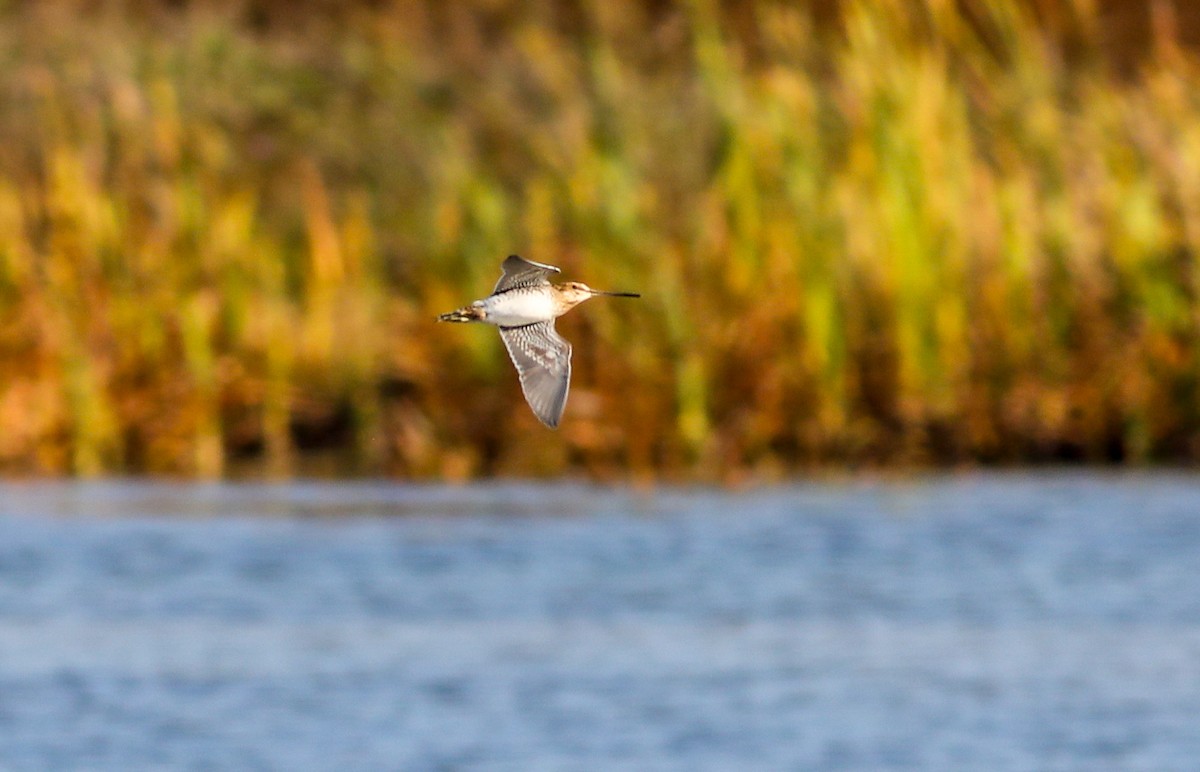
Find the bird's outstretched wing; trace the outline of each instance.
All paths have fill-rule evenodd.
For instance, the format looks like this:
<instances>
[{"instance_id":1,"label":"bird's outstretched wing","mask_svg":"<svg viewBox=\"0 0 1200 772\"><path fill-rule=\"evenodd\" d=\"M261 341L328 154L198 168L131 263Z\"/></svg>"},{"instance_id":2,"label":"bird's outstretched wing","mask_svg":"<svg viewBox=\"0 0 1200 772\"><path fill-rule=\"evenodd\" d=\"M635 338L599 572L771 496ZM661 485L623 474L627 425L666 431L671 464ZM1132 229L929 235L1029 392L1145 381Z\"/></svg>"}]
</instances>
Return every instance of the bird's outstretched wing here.
<instances>
[{"instance_id":1,"label":"bird's outstretched wing","mask_svg":"<svg viewBox=\"0 0 1200 772\"><path fill-rule=\"evenodd\" d=\"M550 265L533 262L516 255L509 255L502 264L503 273L496 285L492 294L496 294L517 288L545 285L549 283L547 277L551 274L560 272L559 268Z\"/></svg>"},{"instance_id":2,"label":"bird's outstretched wing","mask_svg":"<svg viewBox=\"0 0 1200 772\"><path fill-rule=\"evenodd\" d=\"M572 349L570 343L557 334L552 320L519 327L500 328L500 335L517 370L527 403L540 421L550 428L556 428L564 411L570 383Z\"/></svg>"}]
</instances>

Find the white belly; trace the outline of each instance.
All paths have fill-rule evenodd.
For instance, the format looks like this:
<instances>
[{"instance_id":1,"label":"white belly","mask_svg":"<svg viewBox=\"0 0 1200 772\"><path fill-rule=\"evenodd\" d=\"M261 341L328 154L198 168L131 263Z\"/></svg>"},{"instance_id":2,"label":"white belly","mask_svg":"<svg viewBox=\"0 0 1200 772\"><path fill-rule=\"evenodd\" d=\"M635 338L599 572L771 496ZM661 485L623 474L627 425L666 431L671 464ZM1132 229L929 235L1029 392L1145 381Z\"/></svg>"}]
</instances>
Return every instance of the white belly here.
<instances>
[{"instance_id":1,"label":"white belly","mask_svg":"<svg viewBox=\"0 0 1200 772\"><path fill-rule=\"evenodd\" d=\"M555 318L555 306L549 292L528 292L515 291L489 297L477 302L482 305L486 313L485 322L498 326L507 327L521 326Z\"/></svg>"}]
</instances>

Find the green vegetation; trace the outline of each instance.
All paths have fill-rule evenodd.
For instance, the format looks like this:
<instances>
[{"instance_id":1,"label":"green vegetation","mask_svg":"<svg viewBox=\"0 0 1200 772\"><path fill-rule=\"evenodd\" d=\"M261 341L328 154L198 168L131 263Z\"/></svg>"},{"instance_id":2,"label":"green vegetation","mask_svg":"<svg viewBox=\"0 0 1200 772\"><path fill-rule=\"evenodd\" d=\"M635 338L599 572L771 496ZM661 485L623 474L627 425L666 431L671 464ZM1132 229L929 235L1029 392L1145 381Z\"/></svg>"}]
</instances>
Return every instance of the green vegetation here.
<instances>
[{"instance_id":1,"label":"green vegetation","mask_svg":"<svg viewBox=\"0 0 1200 772\"><path fill-rule=\"evenodd\" d=\"M402 2L386 10L353 7L284 24L246 10L81 13L73 4L39 3L0 13L0 468L10 473L141 472L187 474L354 472L456 477L486 474L772 475L821 464L1195 460L1200 452L1200 67L1174 43L1164 2L1146 54L1119 67L1100 50L1100 17L1088 2L1058 4L1055 27L1008 3L842 2L838 14L767 1L725 12L714 0L663 4L481 0L477 5ZM568 277L647 296L636 303L591 304L559 322L575 346L575 383L562 430L545 432L528 411L498 338L488 330L434 325L433 317L489 291L508 252L562 265Z\"/></svg>"}]
</instances>

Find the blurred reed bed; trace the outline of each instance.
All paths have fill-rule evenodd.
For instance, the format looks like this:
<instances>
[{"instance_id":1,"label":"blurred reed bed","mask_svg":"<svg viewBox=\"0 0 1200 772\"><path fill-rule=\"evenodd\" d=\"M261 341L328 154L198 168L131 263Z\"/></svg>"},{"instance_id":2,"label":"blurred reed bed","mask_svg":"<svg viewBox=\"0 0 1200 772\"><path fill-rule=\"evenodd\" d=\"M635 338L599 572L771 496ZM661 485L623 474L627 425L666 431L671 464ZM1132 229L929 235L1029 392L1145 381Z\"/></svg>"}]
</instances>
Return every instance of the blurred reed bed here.
<instances>
[{"instance_id":1,"label":"blurred reed bed","mask_svg":"<svg viewBox=\"0 0 1200 772\"><path fill-rule=\"evenodd\" d=\"M1200 74L1172 3L1154 3L1145 47L1116 66L1104 42L1116 24L1092 3L951 3L943 0L756 4L508 1L447 4L313 6L279 24L269 4L18 5L1 12L0 62L0 468L10 473L377 473L458 478L488 474L776 475L825 464L927 464L1050 461L1190 461L1200 457L1200 312L1196 252L1200 239ZM503 256L515 250L599 287L643 291L641 302L596 304L559 322L575 346L575 381L563 429L548 433L528 414L499 340L486 330L433 325L433 316L489 291Z\"/></svg>"}]
</instances>

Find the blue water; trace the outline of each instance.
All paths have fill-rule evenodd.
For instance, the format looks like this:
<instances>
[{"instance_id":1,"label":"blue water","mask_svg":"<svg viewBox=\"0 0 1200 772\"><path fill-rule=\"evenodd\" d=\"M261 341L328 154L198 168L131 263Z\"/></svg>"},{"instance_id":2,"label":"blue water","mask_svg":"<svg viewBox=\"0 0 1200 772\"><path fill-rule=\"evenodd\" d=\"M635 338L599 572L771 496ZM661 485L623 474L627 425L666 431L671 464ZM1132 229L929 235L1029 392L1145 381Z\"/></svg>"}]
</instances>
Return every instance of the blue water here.
<instances>
[{"instance_id":1,"label":"blue water","mask_svg":"<svg viewBox=\"0 0 1200 772\"><path fill-rule=\"evenodd\" d=\"M647 492L577 486L503 484L453 488L383 484L183 485L128 482L3 485L0 493L0 770L260 769L303 770L1188 769L1200 754L1200 478L1181 474L982 475L885 482L814 483L739 492L669 489Z\"/></svg>"}]
</instances>

